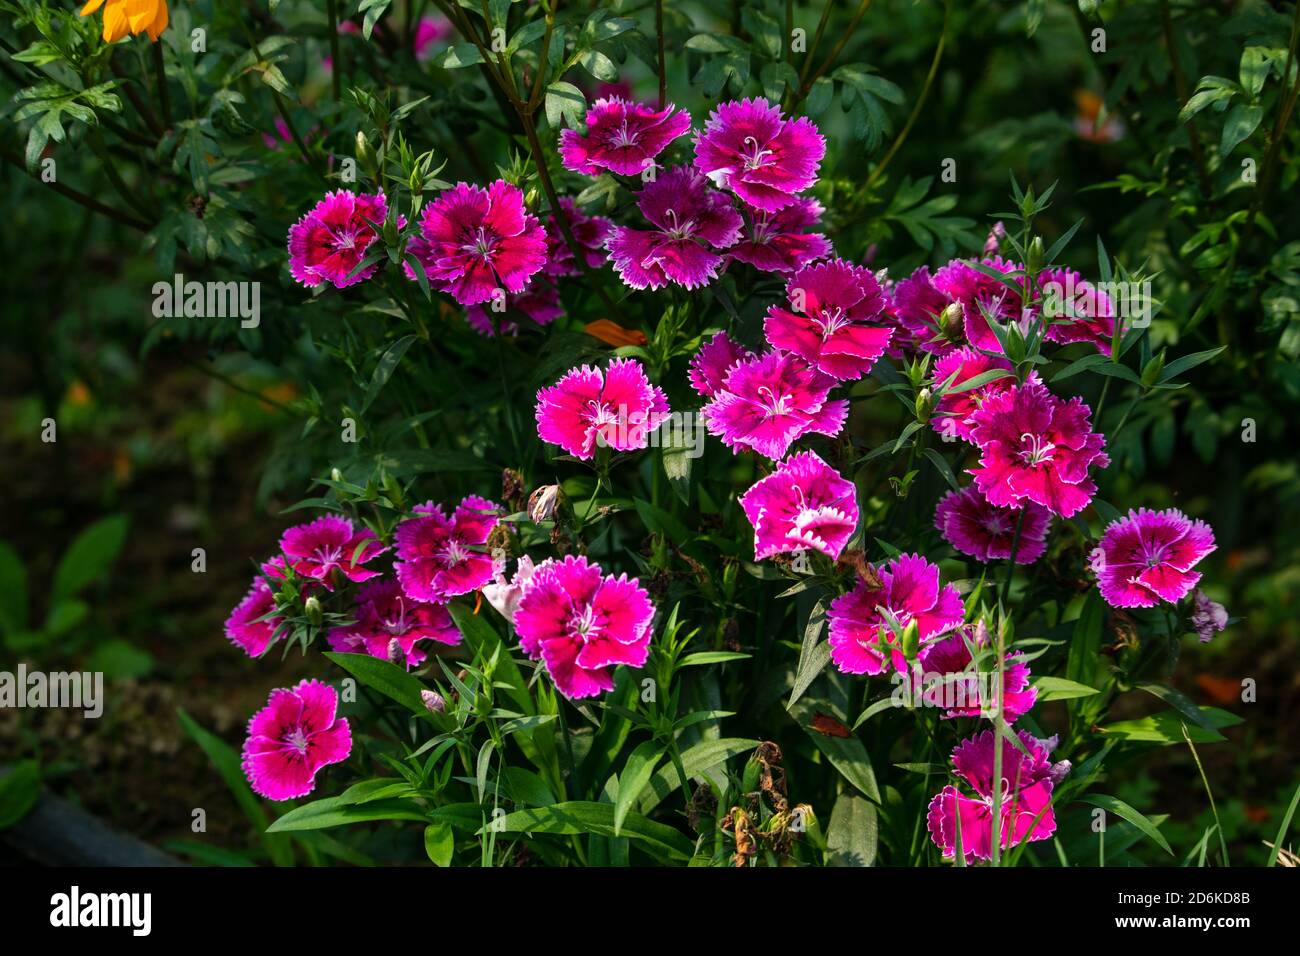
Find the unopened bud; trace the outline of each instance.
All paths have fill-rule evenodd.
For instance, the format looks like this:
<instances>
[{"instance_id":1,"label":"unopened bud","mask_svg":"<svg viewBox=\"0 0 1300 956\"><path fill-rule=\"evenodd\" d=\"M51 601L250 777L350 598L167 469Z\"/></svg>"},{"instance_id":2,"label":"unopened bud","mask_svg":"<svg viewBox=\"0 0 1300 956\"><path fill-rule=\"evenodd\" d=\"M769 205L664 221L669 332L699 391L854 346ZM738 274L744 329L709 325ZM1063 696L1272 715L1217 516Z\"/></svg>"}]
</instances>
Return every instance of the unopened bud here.
<instances>
[{"instance_id":1,"label":"unopened bud","mask_svg":"<svg viewBox=\"0 0 1300 956\"><path fill-rule=\"evenodd\" d=\"M944 309L939 318L939 326L944 337L952 341L957 341L963 333L963 311L960 303L955 302L950 304Z\"/></svg>"},{"instance_id":2,"label":"unopened bud","mask_svg":"<svg viewBox=\"0 0 1300 956\"><path fill-rule=\"evenodd\" d=\"M323 619L322 607L318 598L314 596L309 596L305 602L305 613L308 620L313 627L319 627Z\"/></svg>"},{"instance_id":3,"label":"unopened bud","mask_svg":"<svg viewBox=\"0 0 1300 956\"><path fill-rule=\"evenodd\" d=\"M429 689L425 689L420 692L421 699L429 713L439 714L444 713L446 709L446 700L438 693Z\"/></svg>"},{"instance_id":4,"label":"unopened bud","mask_svg":"<svg viewBox=\"0 0 1300 956\"><path fill-rule=\"evenodd\" d=\"M901 641L901 645L904 656L910 661L915 660L919 646L919 627L916 619L911 619L903 630Z\"/></svg>"},{"instance_id":5,"label":"unopened bud","mask_svg":"<svg viewBox=\"0 0 1300 956\"><path fill-rule=\"evenodd\" d=\"M918 393L914 404L914 408L917 420L922 423L928 423L931 417L934 406L933 396L929 388L922 388Z\"/></svg>"}]
</instances>

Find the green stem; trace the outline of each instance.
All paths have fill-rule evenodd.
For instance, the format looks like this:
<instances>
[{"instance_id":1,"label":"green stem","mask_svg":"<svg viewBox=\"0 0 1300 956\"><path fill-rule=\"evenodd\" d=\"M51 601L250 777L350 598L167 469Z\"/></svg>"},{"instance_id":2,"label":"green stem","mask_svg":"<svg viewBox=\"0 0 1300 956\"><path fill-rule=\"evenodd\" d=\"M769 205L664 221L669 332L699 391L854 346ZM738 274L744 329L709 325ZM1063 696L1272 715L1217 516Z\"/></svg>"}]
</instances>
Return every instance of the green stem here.
<instances>
[{"instance_id":1,"label":"green stem","mask_svg":"<svg viewBox=\"0 0 1300 956\"><path fill-rule=\"evenodd\" d=\"M657 38L658 62L658 108L662 110L666 102L666 91L667 83L665 61L665 40L663 22L663 0L655 0L655 22Z\"/></svg>"},{"instance_id":2,"label":"green stem","mask_svg":"<svg viewBox=\"0 0 1300 956\"><path fill-rule=\"evenodd\" d=\"M156 41L151 44L153 65L162 120L163 128L168 129L172 124L163 50L162 44Z\"/></svg>"},{"instance_id":3,"label":"green stem","mask_svg":"<svg viewBox=\"0 0 1300 956\"><path fill-rule=\"evenodd\" d=\"M327 6L328 20L328 28L330 32L331 66L331 81L333 97L336 103L341 101L341 83L342 63L340 53L339 26L337 10L337 0L328 0Z\"/></svg>"},{"instance_id":4,"label":"green stem","mask_svg":"<svg viewBox=\"0 0 1300 956\"><path fill-rule=\"evenodd\" d=\"M92 197L56 181L42 184L72 200L87 209L105 216L119 223L147 233L153 228L151 224L107 205ZM4 160L19 169L28 172L24 162L6 151L3 155Z\"/></svg>"},{"instance_id":5,"label":"green stem","mask_svg":"<svg viewBox=\"0 0 1300 956\"><path fill-rule=\"evenodd\" d=\"M932 58L931 64L921 91L905 124L891 145L888 151L881 161L870 174L863 188L867 191L881 175L907 138L918 117L920 112L926 101L936 76L945 46L951 10L951 0L944 0L944 17L939 40Z\"/></svg>"}]
</instances>

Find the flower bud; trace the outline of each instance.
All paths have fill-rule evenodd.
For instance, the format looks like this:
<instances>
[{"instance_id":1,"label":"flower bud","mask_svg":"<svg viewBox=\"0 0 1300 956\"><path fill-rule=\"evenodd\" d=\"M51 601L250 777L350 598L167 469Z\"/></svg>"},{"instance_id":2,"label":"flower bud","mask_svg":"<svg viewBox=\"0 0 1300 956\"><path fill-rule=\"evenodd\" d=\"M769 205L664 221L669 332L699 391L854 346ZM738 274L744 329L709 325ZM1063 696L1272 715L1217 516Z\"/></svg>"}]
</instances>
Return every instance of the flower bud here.
<instances>
[{"instance_id":1,"label":"flower bud","mask_svg":"<svg viewBox=\"0 0 1300 956\"><path fill-rule=\"evenodd\" d=\"M949 304L942 312L939 318L939 326L944 337L952 341L957 341L963 333L964 320L962 307L960 303L955 302Z\"/></svg>"},{"instance_id":2,"label":"flower bud","mask_svg":"<svg viewBox=\"0 0 1300 956\"><path fill-rule=\"evenodd\" d=\"M438 693L429 689L424 689L419 693L426 709L431 713L438 714L446 713L446 700Z\"/></svg>"},{"instance_id":3,"label":"flower bud","mask_svg":"<svg viewBox=\"0 0 1300 956\"><path fill-rule=\"evenodd\" d=\"M904 629L901 638L901 646L904 656L910 661L915 660L919 647L919 627L916 620L912 618Z\"/></svg>"},{"instance_id":4,"label":"flower bud","mask_svg":"<svg viewBox=\"0 0 1300 956\"><path fill-rule=\"evenodd\" d=\"M322 608L319 599L314 595L307 598L305 602L305 613L308 620L312 626L317 627L321 625L323 618Z\"/></svg>"},{"instance_id":5,"label":"flower bud","mask_svg":"<svg viewBox=\"0 0 1300 956\"><path fill-rule=\"evenodd\" d=\"M932 415L934 404L932 393L929 388L922 388L918 393L914 404L914 408L917 420L922 423L928 423Z\"/></svg>"}]
</instances>

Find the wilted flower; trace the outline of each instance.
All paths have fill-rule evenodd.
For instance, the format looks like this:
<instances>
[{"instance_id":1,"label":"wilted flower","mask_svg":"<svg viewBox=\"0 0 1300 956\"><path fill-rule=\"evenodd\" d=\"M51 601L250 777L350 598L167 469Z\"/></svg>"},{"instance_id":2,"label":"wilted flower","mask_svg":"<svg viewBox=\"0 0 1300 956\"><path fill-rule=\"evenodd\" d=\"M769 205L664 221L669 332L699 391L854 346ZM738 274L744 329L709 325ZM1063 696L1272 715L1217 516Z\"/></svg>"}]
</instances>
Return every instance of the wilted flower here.
<instances>
[{"instance_id":1,"label":"wilted flower","mask_svg":"<svg viewBox=\"0 0 1300 956\"><path fill-rule=\"evenodd\" d=\"M1041 556L1046 547L1046 537L1051 515L1044 507L1031 502L1024 505L1022 511L996 506L990 503L975 484L948 492L936 507L935 524L945 540L958 551L983 562L1010 557L1013 540L1016 544L1016 563L1030 565ZM1016 542L1016 529L1023 513L1024 519Z\"/></svg>"},{"instance_id":2,"label":"wilted flower","mask_svg":"<svg viewBox=\"0 0 1300 956\"><path fill-rule=\"evenodd\" d=\"M530 495L527 504L527 510L530 518L534 523L539 523L553 519L559 504L563 501L563 496L560 486L556 484L551 484L537 487Z\"/></svg>"},{"instance_id":3,"label":"wilted flower","mask_svg":"<svg viewBox=\"0 0 1300 956\"><path fill-rule=\"evenodd\" d=\"M284 800L305 796L313 790L316 773L325 766L346 760L351 751L351 735L347 719L336 717L338 696L334 688L320 681L304 680L292 689L282 688L272 691L266 706L250 719L242 754L242 768L254 792L271 800Z\"/></svg>"},{"instance_id":4,"label":"wilted flower","mask_svg":"<svg viewBox=\"0 0 1300 956\"><path fill-rule=\"evenodd\" d=\"M833 436L838 434L848 413L847 400L826 401L829 391L836 384L834 379L817 371L796 356L779 352L768 352L735 365L727 375L724 384L702 411L709 433L719 437L736 453L746 446L773 460L783 459L793 441L810 432Z\"/></svg>"},{"instance_id":5,"label":"wilted flower","mask_svg":"<svg viewBox=\"0 0 1300 956\"><path fill-rule=\"evenodd\" d=\"M646 185L639 195L637 208L655 229L641 230L623 226L615 226L607 241L610 259L623 282L633 289L657 289L673 283L692 289L705 285L714 278L723 259L715 250L725 250L737 241L744 221L724 195L708 187L706 179L688 167L680 166L668 170Z\"/></svg>"},{"instance_id":6,"label":"wilted flower","mask_svg":"<svg viewBox=\"0 0 1300 956\"><path fill-rule=\"evenodd\" d=\"M527 554L518 559L513 577L507 582L502 566L497 568L493 582L484 586L482 591L489 604L508 621L512 623L521 598L536 569L532 560Z\"/></svg>"},{"instance_id":7,"label":"wilted flower","mask_svg":"<svg viewBox=\"0 0 1300 956\"><path fill-rule=\"evenodd\" d=\"M755 560L761 560L779 553L795 553L812 549L837 559L857 525L859 515L855 486L814 453L809 451L793 455L779 465L776 471L755 483L740 497L740 504L755 532L754 542Z\"/></svg>"},{"instance_id":8,"label":"wilted flower","mask_svg":"<svg viewBox=\"0 0 1300 956\"><path fill-rule=\"evenodd\" d=\"M541 659L559 692L569 699L590 697L614 688L613 669L619 665L641 667L648 657L654 606L639 582L626 576L604 575L601 568L578 556L547 562L535 571L513 617L522 648L532 659Z\"/></svg>"},{"instance_id":9,"label":"wilted flower","mask_svg":"<svg viewBox=\"0 0 1300 956\"><path fill-rule=\"evenodd\" d=\"M383 193L357 194L348 190L338 190L330 193L289 229L288 248L291 275L307 288L328 282L341 289L368 279L379 266L374 262L354 275L350 275L365 257L368 249L377 236L376 227L382 227L387 214L386 199Z\"/></svg>"},{"instance_id":10,"label":"wilted flower","mask_svg":"<svg viewBox=\"0 0 1300 956\"><path fill-rule=\"evenodd\" d=\"M430 501L413 509L417 516L398 523L394 533L396 553L395 571L406 596L415 600L444 603L452 597L477 590L492 579L495 569L494 557L483 550L499 519L500 505L472 494L463 499L449 519L440 505Z\"/></svg>"},{"instance_id":11,"label":"wilted flower","mask_svg":"<svg viewBox=\"0 0 1300 956\"><path fill-rule=\"evenodd\" d=\"M538 219L527 212L520 188L498 179L485 189L462 182L445 191L423 208L418 235L409 240L408 249L420 262L434 288L447 293L464 306L490 301L500 288L508 293L522 293L530 277L541 270L546 261L546 233ZM409 261L404 268L409 278L417 278Z\"/></svg>"},{"instance_id":12,"label":"wilted flower","mask_svg":"<svg viewBox=\"0 0 1300 956\"><path fill-rule=\"evenodd\" d=\"M587 133L585 137L570 128L560 132L559 151L565 168L588 175L598 175L604 170L627 176L638 175L655 165L654 159L674 140L690 130L691 120L689 114L669 104L659 111L645 105L614 97L598 100L586 114Z\"/></svg>"},{"instance_id":13,"label":"wilted flower","mask_svg":"<svg viewBox=\"0 0 1300 956\"><path fill-rule=\"evenodd\" d=\"M867 374L889 343L894 329L872 323L881 321L885 299L876 276L868 269L837 259L803 268L789 280L786 291L791 307L770 306L764 322L764 334L772 347L797 354L819 371L839 380L855 380Z\"/></svg>"},{"instance_id":14,"label":"wilted flower","mask_svg":"<svg viewBox=\"0 0 1300 956\"><path fill-rule=\"evenodd\" d=\"M388 549L368 527L356 528L348 518L337 515L325 515L308 523L292 527L285 531L280 540L280 548L289 566L300 575L318 580L328 589L332 590L334 571L353 582L365 582L382 572L363 566Z\"/></svg>"},{"instance_id":15,"label":"wilted flower","mask_svg":"<svg viewBox=\"0 0 1300 956\"><path fill-rule=\"evenodd\" d=\"M354 623L332 628L327 638L333 650L351 653L364 653L376 658L404 664L408 669L423 662L427 656L425 650L416 646L418 641L431 640L447 645L459 644L462 636L444 605L415 601L405 596L399 583L391 579L369 583L358 591Z\"/></svg>"},{"instance_id":16,"label":"wilted flower","mask_svg":"<svg viewBox=\"0 0 1300 956\"><path fill-rule=\"evenodd\" d=\"M1090 410L1078 396L1064 403L1038 381L1028 381L988 397L971 417L971 437L982 453L978 467L970 470L979 489L993 505L1017 509L1032 501L1063 517L1071 517L1089 504L1096 492L1096 485L1089 476L1089 467L1106 467L1109 463L1103 436L1092 431L1089 419Z\"/></svg>"},{"instance_id":17,"label":"wilted flower","mask_svg":"<svg viewBox=\"0 0 1300 956\"><path fill-rule=\"evenodd\" d=\"M1025 841L1049 839L1057 828L1051 803L1053 787L1069 770L1068 763L1049 764L1048 755L1053 741L1040 741L1024 730L1017 732L1025 752L1006 739L997 738L991 729L960 743L952 752L953 771L975 791L976 797L968 796L953 785L945 786L930 802L927 817L928 831L945 858L955 858L959 814L961 845L966 862L991 859L993 836L993 801L999 801L1000 847L1004 850ZM995 738L1002 748L1000 783L993 780Z\"/></svg>"},{"instance_id":18,"label":"wilted flower","mask_svg":"<svg viewBox=\"0 0 1300 956\"><path fill-rule=\"evenodd\" d=\"M1202 590L1198 589L1194 593L1191 620L1192 625L1197 632L1202 643L1208 643L1216 633L1225 630L1228 623L1229 616L1224 606L1212 601Z\"/></svg>"},{"instance_id":19,"label":"wilted flower","mask_svg":"<svg viewBox=\"0 0 1300 956\"><path fill-rule=\"evenodd\" d=\"M1108 524L1094 555L1094 565L1102 597L1113 607L1151 607L1163 600L1176 603L1188 594L1201 578L1200 573L1191 570L1199 561L1216 549L1213 532L1206 522L1191 520L1179 510L1151 511L1144 507Z\"/></svg>"},{"instance_id":20,"label":"wilted flower","mask_svg":"<svg viewBox=\"0 0 1300 956\"><path fill-rule=\"evenodd\" d=\"M940 587L939 568L921 556L903 554L876 568L879 587L859 578L853 590L832 601L827 614L831 659L842 672L853 674L879 674L885 667L888 654L896 671L905 671L907 662L894 633L895 627L900 633L915 620L921 644L958 626L965 611L957 589L951 584Z\"/></svg>"},{"instance_id":21,"label":"wilted flower","mask_svg":"<svg viewBox=\"0 0 1300 956\"><path fill-rule=\"evenodd\" d=\"M597 440L619 451L639 450L648 446L650 433L660 426L670 413L666 397L660 388L651 385L639 363L632 359L621 358L612 360L605 371L587 365L569 370L555 385L539 391L535 414L539 436L581 459L592 459Z\"/></svg>"},{"instance_id":22,"label":"wilted flower","mask_svg":"<svg viewBox=\"0 0 1300 956\"><path fill-rule=\"evenodd\" d=\"M819 164L825 153L825 140L807 117L786 120L778 107L761 98L723 102L711 113L709 121L695 139L696 167L724 188L728 188L747 204L759 210L777 211L792 203L796 194L809 187L816 181Z\"/></svg>"}]
</instances>

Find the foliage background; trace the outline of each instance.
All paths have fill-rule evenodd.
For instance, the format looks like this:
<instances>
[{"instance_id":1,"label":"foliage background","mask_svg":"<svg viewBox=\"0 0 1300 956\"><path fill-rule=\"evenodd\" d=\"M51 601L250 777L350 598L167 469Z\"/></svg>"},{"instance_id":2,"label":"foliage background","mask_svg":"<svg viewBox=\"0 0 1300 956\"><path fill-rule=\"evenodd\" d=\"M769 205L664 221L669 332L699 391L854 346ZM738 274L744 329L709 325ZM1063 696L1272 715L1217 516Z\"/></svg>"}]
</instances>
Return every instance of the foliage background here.
<instances>
[{"instance_id":1,"label":"foliage background","mask_svg":"<svg viewBox=\"0 0 1300 956\"><path fill-rule=\"evenodd\" d=\"M231 742L268 689L315 670L295 655L252 668L220 638L221 620L246 587L250 564L296 516L283 513L316 476L365 466L341 453L333 423L359 402L401 315L374 312L360 293L312 297L289 280L282 249L287 227L318 198L362 130L375 141L379 103L417 103L399 125L414 154L432 150L440 179L484 182L503 170L534 188L526 147L477 68L447 69L455 53L419 64L395 38L410 12L397 2L368 42L355 33L338 37L342 96L334 97L327 7L303 0L175 3L163 41L172 123L162 132L147 40L102 47L97 22L51 0L1 0L3 350L0 354L0 533L24 566L27 626L15 626L18 571L7 561L4 659L108 669L117 679L106 718L91 728L60 716L0 714L0 757L39 759L45 783L152 841L188 840L189 807L208 806L216 843L254 847L248 824L174 719L178 705ZM1180 507L1213 523L1220 547L1203 568L1212 595L1241 620L1209 646L1185 644L1174 683L1202 704L1216 703L1247 716L1225 744L1201 749L1234 862L1262 862L1293 789L1300 688L1297 670L1297 412L1300 408L1300 258L1295 157L1295 5L1257 2L882 2L832 5L817 63L836 50L803 104L832 142L818 190L838 254L901 273L975 250L1007 200L1009 178L1057 190L1036 228L1053 239L1083 220L1064 257L1087 275L1097 274L1099 239L1111 259L1153 277L1163 308L1150 330L1150 348L1182 355L1223 346L1223 354L1188 375L1191 387L1136 405L1113 454L1111 502ZM411 462L425 497L496 491L494 466L513 465L542 478L537 450L503 447L500 364L528 367L507 389L526 417L530 394L578 357L607 350L580 330L585 321L609 316L655 336L659 315L611 313L590 289L565 291L570 315L548 336L497 345L477 337L447 305L424 305L437 376L397 375L381 395L377 426L357 455L411 450L406 417L428 409L438 454ZM821 3L665 4L668 95L700 121L714 100L782 85L784 18L814 34ZM1191 847L1211 820L1190 755L1182 747L1135 751L1108 767L1110 793L1169 818L1162 828L1176 846ZM603 39L599 20L565 78L589 91L614 78L654 97L654 3L563 4L582 23L591 8L636 19L641 31ZM194 279L262 281L262 326L255 330L153 318L151 286L179 271ZM49 586L73 537L105 515L112 518L82 586L59 596ZM60 184L108 204L142 228L100 216L28 175L28 150L56 159ZM899 408L867 402L851 423L855 442L870 449L899 433ZM1081 90L1100 98L1124 132L1113 142L1077 125ZM742 321L755 321L777 287L737 288ZM787 601L771 625L796 642L801 613ZM280 110L306 139L308 158L275 133ZM538 114L542 138L550 144L562 98ZM1129 694L1111 716L1139 716L1154 708ZM1258 681L1259 703L1242 705L1235 690L1244 676ZM194 54L187 39L196 25L206 30L207 52ZM191 573L191 548L207 549L208 572ZM44 417L58 420L59 442L39 441ZM716 446L700 468L732 467ZM943 160L956 160L957 182L940 181ZM51 81L75 95L25 92ZM1105 26L1106 52L1091 51L1095 27ZM1094 404L1100 382L1073 382ZM1157 851L1139 844L1131 857L1155 863ZM1108 433L1126 403L1110 398ZM1256 442L1242 442L1243 420L1256 422ZM1242 180L1245 160L1256 163L1256 182ZM667 363L680 386L685 358ZM563 193L588 185L565 174ZM901 512L934 500L918 492ZM113 89L76 94L117 78Z\"/></svg>"}]
</instances>

